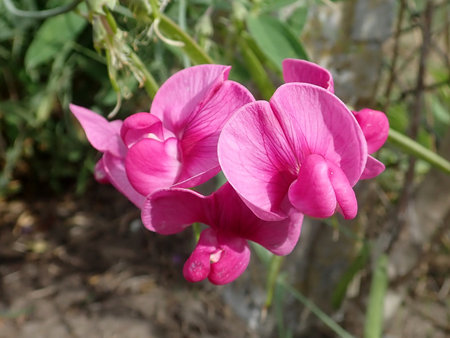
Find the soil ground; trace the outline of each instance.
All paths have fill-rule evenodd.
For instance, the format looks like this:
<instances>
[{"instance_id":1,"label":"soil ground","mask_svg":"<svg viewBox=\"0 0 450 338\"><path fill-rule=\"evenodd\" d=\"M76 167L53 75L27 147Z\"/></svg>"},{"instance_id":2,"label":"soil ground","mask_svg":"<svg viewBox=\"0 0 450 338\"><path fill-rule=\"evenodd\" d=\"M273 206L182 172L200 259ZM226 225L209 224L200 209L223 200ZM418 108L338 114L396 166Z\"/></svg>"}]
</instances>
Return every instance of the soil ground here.
<instances>
[{"instance_id":1,"label":"soil ground","mask_svg":"<svg viewBox=\"0 0 450 338\"><path fill-rule=\"evenodd\" d=\"M0 201L0 338L21 337L27 338L100 337L140 338L145 337L249 337L256 336L224 301L217 289L207 283L189 284L182 276L182 266L192 248L192 235L190 231L174 236L161 236L145 230L140 223L138 210L109 186L97 186L96 190L79 198L68 194L61 199L45 199L30 201Z\"/></svg>"}]
</instances>

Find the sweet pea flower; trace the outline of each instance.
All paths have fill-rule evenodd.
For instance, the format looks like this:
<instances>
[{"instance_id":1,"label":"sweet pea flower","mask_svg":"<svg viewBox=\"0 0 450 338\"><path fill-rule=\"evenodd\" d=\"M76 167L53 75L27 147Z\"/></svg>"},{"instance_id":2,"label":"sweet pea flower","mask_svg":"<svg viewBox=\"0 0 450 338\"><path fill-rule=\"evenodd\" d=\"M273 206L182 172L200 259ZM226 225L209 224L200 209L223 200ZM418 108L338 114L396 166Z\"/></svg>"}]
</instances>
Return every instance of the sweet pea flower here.
<instances>
[{"instance_id":1,"label":"sweet pea flower","mask_svg":"<svg viewBox=\"0 0 450 338\"><path fill-rule=\"evenodd\" d=\"M137 206L141 207L146 195L157 189L174 185L192 187L202 183L216 174L220 170L217 158L217 144L218 136L223 125L235 110L254 99L250 92L243 86L227 79L231 67L219 65L201 65L182 70L171 77L161 86L154 99L151 108L152 114L144 112L133 114L123 121L117 120L109 122L102 116L82 107L70 105L71 110L82 126L91 145L104 154L97 163L94 170L97 181L104 183L110 183Z\"/></svg>"},{"instance_id":2,"label":"sweet pea flower","mask_svg":"<svg viewBox=\"0 0 450 338\"><path fill-rule=\"evenodd\" d=\"M330 72L316 64L304 60L296 59L285 59L282 64L283 70L283 78L286 83L293 82L297 82L314 84L334 93L334 84L332 76ZM371 154L375 152L384 144L387 139L389 131L389 123L387 117L383 112L365 108L357 112L352 111L361 127L367 142L368 149L368 153ZM365 169L360 178L361 179L367 179L375 177L384 171L385 167L383 163L369 155L367 159L367 163Z\"/></svg>"},{"instance_id":3,"label":"sweet pea flower","mask_svg":"<svg viewBox=\"0 0 450 338\"><path fill-rule=\"evenodd\" d=\"M269 102L257 101L246 105L237 111L223 128L218 145L219 162L226 177L232 186L257 216L266 220L283 220L293 209L310 216L323 218L331 216L337 210L347 219L355 217L357 212L357 201L352 188L359 179L365 167L367 158L367 144L361 129L354 116L336 96L321 87L306 83L287 83L278 88ZM246 132L241 132L244 125Z\"/></svg>"},{"instance_id":4,"label":"sweet pea flower","mask_svg":"<svg viewBox=\"0 0 450 338\"><path fill-rule=\"evenodd\" d=\"M231 282L241 275L247 268L250 258L249 240L258 243L276 255L286 255L291 252L298 240L300 233L303 215L295 210L291 211L283 221L264 221L257 217L245 204L229 184L225 184L211 195L206 197L188 189L176 188L159 190L148 196L142 209L142 219L144 224L149 230L168 235L180 232L194 222L200 222L210 226L202 231L198 242L193 252L184 265L183 272L186 279L191 282L197 282L208 278L211 283L219 285Z\"/></svg>"},{"instance_id":5,"label":"sweet pea flower","mask_svg":"<svg viewBox=\"0 0 450 338\"><path fill-rule=\"evenodd\" d=\"M253 95L244 87L233 81L227 80L231 67L219 65L200 65L185 69L173 75L161 87L154 98L151 108L151 114L142 113L136 116L131 116L126 120L122 129L122 137L128 147L125 164L127 175L132 186L141 194L146 196L157 189L174 186L181 187L193 187L204 182L218 173L220 169L217 157L217 144L220 131L233 112L245 104L254 101ZM155 123L150 117L158 119L161 123L161 129L158 135L151 133L146 136L140 132L128 132L128 126L133 130L144 130L150 124Z\"/></svg>"},{"instance_id":6,"label":"sweet pea flower","mask_svg":"<svg viewBox=\"0 0 450 338\"><path fill-rule=\"evenodd\" d=\"M94 175L97 181L101 183L110 183L140 209L146 197L139 193L131 186L125 171L125 158L127 151L127 147L120 136L120 132L123 124L121 120L115 120L110 122L100 115L88 109L72 104L71 103L70 109L85 131L88 140L94 148L103 154L95 166L94 171Z\"/></svg>"}]
</instances>

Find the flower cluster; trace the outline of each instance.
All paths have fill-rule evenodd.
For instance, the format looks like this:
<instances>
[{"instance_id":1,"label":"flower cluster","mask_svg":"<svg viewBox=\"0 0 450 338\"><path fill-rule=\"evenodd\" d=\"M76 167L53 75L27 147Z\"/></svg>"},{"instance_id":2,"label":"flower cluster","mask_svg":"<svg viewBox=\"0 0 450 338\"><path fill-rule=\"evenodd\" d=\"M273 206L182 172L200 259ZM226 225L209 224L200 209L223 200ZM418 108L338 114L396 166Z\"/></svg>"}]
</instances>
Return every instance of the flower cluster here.
<instances>
[{"instance_id":1,"label":"flower cluster","mask_svg":"<svg viewBox=\"0 0 450 338\"><path fill-rule=\"evenodd\" d=\"M71 105L71 110L82 126L91 145L103 154L95 167L95 177L99 182L110 183L140 209L143 223L147 229L166 235L180 232L194 222L200 222L208 226L201 234L196 247L184 266L183 273L186 279L192 282L208 279L215 284L226 284L237 278L247 267L250 257L249 240L258 243L276 255L287 255L292 251L298 240L304 215L322 218L330 217L337 211L347 218L355 218L357 211L357 203L353 187L360 179L375 177L384 170L383 164L370 155L379 149L386 140L389 127L386 116L382 112L366 109L352 113L334 94L333 79L328 71L308 61L288 59L283 62L283 75L286 83L278 88L269 101L256 101L245 87L227 78L231 67L216 65L203 65L191 67L176 73L163 84L153 100L150 113L143 112L132 115L123 121L108 121L100 115L79 106ZM189 189L205 182L217 174L221 169L228 181L209 197Z\"/></svg>"}]
</instances>

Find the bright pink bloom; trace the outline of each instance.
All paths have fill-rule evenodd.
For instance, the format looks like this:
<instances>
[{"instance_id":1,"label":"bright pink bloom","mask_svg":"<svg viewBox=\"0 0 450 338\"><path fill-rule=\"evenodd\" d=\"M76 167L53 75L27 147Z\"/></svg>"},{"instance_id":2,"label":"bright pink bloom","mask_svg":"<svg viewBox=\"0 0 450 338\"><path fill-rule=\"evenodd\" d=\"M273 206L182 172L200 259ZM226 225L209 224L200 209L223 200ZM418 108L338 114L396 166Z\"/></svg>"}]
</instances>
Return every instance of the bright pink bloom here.
<instances>
[{"instance_id":1,"label":"bright pink bloom","mask_svg":"<svg viewBox=\"0 0 450 338\"><path fill-rule=\"evenodd\" d=\"M145 137L144 133L131 134L125 138L124 134L129 132L123 132L122 137L129 148L126 158L126 169L129 180L135 189L143 195L147 195L157 189L173 186L182 187L192 187L200 184L212 177L220 171L217 156L217 143L220 131L233 112L245 104L255 100L247 89L238 83L227 80L229 71L231 67L218 65L201 65L182 70L171 77L162 85L155 97L151 107L152 115L143 113L138 117L132 116L125 120L124 129L128 124L143 131L148 127L147 120L151 116L156 117L162 124L158 134L153 134L149 137Z\"/></svg>"},{"instance_id":2,"label":"bright pink bloom","mask_svg":"<svg viewBox=\"0 0 450 338\"><path fill-rule=\"evenodd\" d=\"M196 247L184 266L183 273L187 281L196 282L208 278L213 284L225 284L231 282L243 273L249 263L250 251L248 240L258 243L273 253L279 255L286 255L291 252L298 240L304 215L294 210L282 221L274 222L261 220L246 206L230 185L226 183L213 194L206 197L190 190L177 188L159 190L148 196L142 211L142 219L144 224L149 230L164 234L173 234L181 231L196 221L209 225L207 229L203 230Z\"/></svg>"},{"instance_id":3,"label":"bright pink bloom","mask_svg":"<svg viewBox=\"0 0 450 338\"><path fill-rule=\"evenodd\" d=\"M336 96L320 87L305 83L288 83L278 88L269 102L259 101L248 104L237 111L223 128L218 147L219 160L223 171L228 180L257 216L267 220L282 220L292 208L313 217L329 217L337 210L343 214L345 218L354 218L357 212L357 202L352 188L360 177L366 164L367 154L367 145L362 132L354 116ZM246 132L241 132L244 125Z\"/></svg>"},{"instance_id":4,"label":"bright pink bloom","mask_svg":"<svg viewBox=\"0 0 450 338\"><path fill-rule=\"evenodd\" d=\"M294 82L308 83L316 85L321 87L333 93L334 93L334 82L331 73L326 69L314 63L308 61L297 59L285 59L282 63L284 81L287 83Z\"/></svg>"},{"instance_id":5,"label":"bright pink bloom","mask_svg":"<svg viewBox=\"0 0 450 338\"><path fill-rule=\"evenodd\" d=\"M92 146L103 154L101 158L95 166L94 173L96 180L101 183L110 183L140 209L144 201L145 197L136 191L131 185L127 177L125 170L125 158L127 151L126 147L120 136L120 132L122 125L122 121L116 120L110 122L100 115L92 111L82 107L71 104L70 108L75 117L77 118L84 130L88 139Z\"/></svg>"},{"instance_id":6,"label":"bright pink bloom","mask_svg":"<svg viewBox=\"0 0 450 338\"><path fill-rule=\"evenodd\" d=\"M286 83L293 82L310 83L321 87L334 93L333 80L331 73L318 65L304 60L294 59L285 59L282 64L283 68L283 76ZM371 154L375 152L384 144L387 139L389 131L389 123L385 113L378 111L365 108L357 112L352 112L356 117L359 124L362 129L368 145L368 153ZM369 155L367 159L366 168L359 179L367 179L375 177L385 170L384 164Z\"/></svg>"}]
</instances>

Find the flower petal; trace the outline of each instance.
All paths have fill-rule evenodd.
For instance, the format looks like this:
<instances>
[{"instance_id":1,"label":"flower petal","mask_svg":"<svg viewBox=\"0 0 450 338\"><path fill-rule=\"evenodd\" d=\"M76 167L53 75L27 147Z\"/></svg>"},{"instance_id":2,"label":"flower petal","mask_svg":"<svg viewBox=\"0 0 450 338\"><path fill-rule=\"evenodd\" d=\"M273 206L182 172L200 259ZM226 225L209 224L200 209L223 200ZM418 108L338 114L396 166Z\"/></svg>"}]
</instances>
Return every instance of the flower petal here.
<instances>
[{"instance_id":1,"label":"flower petal","mask_svg":"<svg viewBox=\"0 0 450 338\"><path fill-rule=\"evenodd\" d=\"M370 179L375 177L382 173L385 169L385 168L384 164L373 157L369 155L367 159L367 163L365 169L360 178L361 179Z\"/></svg>"},{"instance_id":2,"label":"flower petal","mask_svg":"<svg viewBox=\"0 0 450 338\"><path fill-rule=\"evenodd\" d=\"M183 267L183 274L186 279L191 282L197 282L203 280L207 277L213 284L220 285L230 283L242 274L248 266L250 258L250 250L246 241L240 238L229 238L219 234L211 228L202 231L196 247L191 255Z\"/></svg>"},{"instance_id":3,"label":"flower petal","mask_svg":"<svg viewBox=\"0 0 450 338\"><path fill-rule=\"evenodd\" d=\"M107 175L109 182L119 191L124 195L133 203L140 209L143 205L146 197L135 190L130 183L126 174L124 160L116 157L107 152L103 155L102 159L105 171Z\"/></svg>"},{"instance_id":4,"label":"flower petal","mask_svg":"<svg viewBox=\"0 0 450 338\"><path fill-rule=\"evenodd\" d=\"M314 63L309 62L304 60L296 59L286 59L282 61L283 74L283 78L286 83L291 82L300 82L313 84L321 87L333 93L334 93L334 85L332 76L330 72L324 68Z\"/></svg>"},{"instance_id":5,"label":"flower petal","mask_svg":"<svg viewBox=\"0 0 450 338\"><path fill-rule=\"evenodd\" d=\"M219 232L228 234L230 236L251 240L260 244L275 254L284 255L292 251L299 238L303 215L291 207L288 217L280 221L265 221L257 217L246 205L229 183L226 183L209 198L214 199L213 205L218 209L209 208L213 213L210 218L210 220L204 221Z\"/></svg>"},{"instance_id":6,"label":"flower petal","mask_svg":"<svg viewBox=\"0 0 450 338\"><path fill-rule=\"evenodd\" d=\"M218 246L219 246L215 231L211 229L205 229L201 234L198 242L193 252L184 265L183 270L183 274L186 280L193 282L197 282L203 280L208 277L211 269L211 255L219 250Z\"/></svg>"},{"instance_id":7,"label":"flower petal","mask_svg":"<svg viewBox=\"0 0 450 338\"><path fill-rule=\"evenodd\" d=\"M303 163L297 180L293 182L289 190L289 199L294 206L301 212L313 217L324 218L332 216L337 209L343 214L345 218L355 218L357 210L357 204L355 194L342 170L336 165L330 161L328 161L320 155L314 154L310 154Z\"/></svg>"},{"instance_id":8,"label":"flower petal","mask_svg":"<svg viewBox=\"0 0 450 338\"><path fill-rule=\"evenodd\" d=\"M309 216L323 218L327 218L334 214L337 204L335 193L329 175L329 169L326 160L321 156L316 154L312 154L303 162L297 180L293 182L289 190L289 199L294 206L301 212Z\"/></svg>"},{"instance_id":9,"label":"flower petal","mask_svg":"<svg viewBox=\"0 0 450 338\"><path fill-rule=\"evenodd\" d=\"M355 194L347 178L343 172L338 166L331 162L327 161L329 168L329 177L335 193L338 206L338 211L343 215L345 219L352 219L356 216L358 208L357 201Z\"/></svg>"},{"instance_id":10,"label":"flower petal","mask_svg":"<svg viewBox=\"0 0 450 338\"><path fill-rule=\"evenodd\" d=\"M110 122L100 115L83 107L72 104L70 104L70 109L83 128L89 141L94 148L101 152L109 152L118 157L124 156L126 152L126 149L122 141L119 136L118 127L121 121L116 121Z\"/></svg>"},{"instance_id":11,"label":"flower petal","mask_svg":"<svg viewBox=\"0 0 450 338\"><path fill-rule=\"evenodd\" d=\"M149 113L141 112L132 115L126 118L123 123L120 133L122 139L129 148L142 138L154 138L160 140L164 139L162 124L160 120L155 116Z\"/></svg>"},{"instance_id":12,"label":"flower petal","mask_svg":"<svg viewBox=\"0 0 450 338\"><path fill-rule=\"evenodd\" d=\"M202 103L207 101L227 78L231 67L219 65L198 65L180 71L171 76L160 88L156 94L151 107L151 113L155 114L163 123L164 127L170 130L178 137L182 136L185 127L192 115L201 107Z\"/></svg>"},{"instance_id":13,"label":"flower petal","mask_svg":"<svg viewBox=\"0 0 450 338\"><path fill-rule=\"evenodd\" d=\"M303 214L299 212L295 209L291 208L286 219L279 221L266 221L260 220L255 227L255 230L247 239L251 240L261 245L276 255L286 255L291 253L298 241L300 235L303 219Z\"/></svg>"},{"instance_id":14,"label":"flower petal","mask_svg":"<svg viewBox=\"0 0 450 338\"><path fill-rule=\"evenodd\" d=\"M129 149L127 154L125 163L127 175L133 187L140 193L145 196L160 188L166 188L171 186L175 182L179 172L180 166L178 159L178 141L174 138L169 138L163 142L153 139L143 139L138 142Z\"/></svg>"},{"instance_id":15,"label":"flower petal","mask_svg":"<svg viewBox=\"0 0 450 338\"><path fill-rule=\"evenodd\" d=\"M204 182L208 179L217 174L220 169L217 157L217 144L220 133L225 123L237 109L254 100L250 92L244 86L232 81L225 81L209 99L203 103L196 112L192 114L186 124L185 129L180 144L183 160L183 167L178 181L182 183L180 186L187 187L195 186Z\"/></svg>"},{"instance_id":16,"label":"flower petal","mask_svg":"<svg viewBox=\"0 0 450 338\"><path fill-rule=\"evenodd\" d=\"M145 203L142 208L141 218L146 228L157 233L168 235L180 232L191 224L195 222L209 223L209 219L207 215L208 210L213 210L213 206L210 199L190 190L174 188L159 190L147 196Z\"/></svg>"},{"instance_id":17,"label":"flower petal","mask_svg":"<svg viewBox=\"0 0 450 338\"><path fill-rule=\"evenodd\" d=\"M342 102L336 96L320 87L305 83L287 83L277 89L270 101L271 106L280 124L286 139L290 147L301 164L308 154L319 154L339 166L345 174L352 186L357 182L365 167L367 156L367 145L363 134L353 115Z\"/></svg>"},{"instance_id":18,"label":"flower petal","mask_svg":"<svg viewBox=\"0 0 450 338\"><path fill-rule=\"evenodd\" d=\"M214 256L210 256L213 260L208 278L211 283L218 285L223 285L232 282L242 274L248 266L250 259L250 249L246 240L238 237L228 237L219 235L219 245L220 251L216 252ZM218 259L215 263L214 261Z\"/></svg>"},{"instance_id":19,"label":"flower petal","mask_svg":"<svg viewBox=\"0 0 450 338\"><path fill-rule=\"evenodd\" d=\"M97 182L103 184L110 183L105 167L104 162L103 156L96 164L94 168L94 176Z\"/></svg>"},{"instance_id":20,"label":"flower petal","mask_svg":"<svg viewBox=\"0 0 450 338\"><path fill-rule=\"evenodd\" d=\"M282 130L268 102L258 101L246 105L237 111L230 119L223 129L219 139L218 148L219 161L224 174L230 183L256 215L267 220L279 220L287 217L281 206L290 184L296 177L296 169L298 165L293 153L286 141Z\"/></svg>"},{"instance_id":21,"label":"flower petal","mask_svg":"<svg viewBox=\"0 0 450 338\"><path fill-rule=\"evenodd\" d=\"M389 122L386 115L383 112L366 108L365 108L357 112L353 112L363 132L367 142L368 148L368 153L371 154L375 152L384 144L387 139L389 132Z\"/></svg>"}]
</instances>

